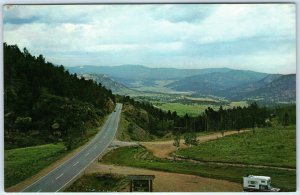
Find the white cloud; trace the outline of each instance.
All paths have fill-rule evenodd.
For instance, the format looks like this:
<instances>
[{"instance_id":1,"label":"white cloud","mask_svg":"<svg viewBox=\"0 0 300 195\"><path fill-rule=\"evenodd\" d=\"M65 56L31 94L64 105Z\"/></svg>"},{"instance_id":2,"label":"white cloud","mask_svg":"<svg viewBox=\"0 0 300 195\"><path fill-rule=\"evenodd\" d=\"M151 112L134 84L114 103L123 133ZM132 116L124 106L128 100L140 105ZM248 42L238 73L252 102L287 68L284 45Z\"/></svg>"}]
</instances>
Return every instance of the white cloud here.
<instances>
[{"instance_id":1,"label":"white cloud","mask_svg":"<svg viewBox=\"0 0 300 195\"><path fill-rule=\"evenodd\" d=\"M136 63L148 65L182 67L230 66L243 69L243 67L259 71L269 71L271 66L274 71L283 72L287 70L295 70L296 49L295 42L295 6L291 4L230 4L168 5L69 5L33 6L27 5L4 8L4 41L10 44L18 44L21 48L26 47L35 55L42 54L55 63L62 63L66 65L98 64L113 65ZM291 68L282 68L287 65Z\"/></svg>"},{"instance_id":2,"label":"white cloud","mask_svg":"<svg viewBox=\"0 0 300 195\"><path fill-rule=\"evenodd\" d=\"M221 42L225 42L246 37L259 36L286 36L295 37L295 11L293 6L278 4L262 4L258 5L252 4L226 4L224 5L220 5L211 16L207 18L199 27L195 33L200 35L198 40L202 43Z\"/></svg>"}]
</instances>

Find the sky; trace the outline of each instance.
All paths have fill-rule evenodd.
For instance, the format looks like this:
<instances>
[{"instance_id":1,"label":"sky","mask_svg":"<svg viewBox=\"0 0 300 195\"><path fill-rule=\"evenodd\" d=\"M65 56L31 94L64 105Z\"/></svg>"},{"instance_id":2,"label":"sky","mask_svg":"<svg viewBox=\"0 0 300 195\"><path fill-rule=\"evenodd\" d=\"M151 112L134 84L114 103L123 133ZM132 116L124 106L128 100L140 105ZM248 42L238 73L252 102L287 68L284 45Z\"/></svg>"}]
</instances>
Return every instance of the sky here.
<instances>
[{"instance_id":1,"label":"sky","mask_svg":"<svg viewBox=\"0 0 300 195\"><path fill-rule=\"evenodd\" d=\"M283 74L296 73L296 13L294 4L147 4L139 4L135 5L25 5L3 6L3 40L8 44L17 44L20 49L26 48L34 55L42 54L48 61L58 65L73 66L93 65L102 66L113 66L127 64L144 65L150 67L197 68L211 68L224 67L270 73L279 73Z\"/></svg>"}]
</instances>

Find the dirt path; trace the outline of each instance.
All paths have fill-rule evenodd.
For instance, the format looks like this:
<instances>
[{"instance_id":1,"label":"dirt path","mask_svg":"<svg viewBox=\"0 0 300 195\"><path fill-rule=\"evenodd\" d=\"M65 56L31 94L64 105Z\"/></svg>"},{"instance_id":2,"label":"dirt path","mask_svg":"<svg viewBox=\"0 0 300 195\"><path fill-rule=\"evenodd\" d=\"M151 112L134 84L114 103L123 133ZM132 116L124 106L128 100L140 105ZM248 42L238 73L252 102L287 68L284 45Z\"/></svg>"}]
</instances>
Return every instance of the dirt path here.
<instances>
[{"instance_id":1,"label":"dirt path","mask_svg":"<svg viewBox=\"0 0 300 195\"><path fill-rule=\"evenodd\" d=\"M182 174L165 172L160 171L156 171L145 169L129 167L124 166L108 165L102 164L97 162L93 162L85 171L86 174L98 172L96 173L111 173L125 175L132 174L151 175L155 175L153 186L153 190L156 192L242 192L242 185L237 183L221 180L206 178L193 175ZM128 191L130 189L125 189Z\"/></svg>"},{"instance_id":2,"label":"dirt path","mask_svg":"<svg viewBox=\"0 0 300 195\"><path fill-rule=\"evenodd\" d=\"M199 163L203 164L203 163L207 164L216 165L221 165L237 167L248 167L261 168L265 168L281 170L294 171L296 171L296 168L278 167L279 166L262 165L248 164L232 163L224 162L206 161L196 160L182 157L180 156L175 155L177 161L186 161L195 163ZM170 157L169 157L169 159L174 159Z\"/></svg>"},{"instance_id":3,"label":"dirt path","mask_svg":"<svg viewBox=\"0 0 300 195\"><path fill-rule=\"evenodd\" d=\"M175 146L173 146L173 140L168 140L168 141L148 142L140 142L140 144L147 148L150 151L157 157L162 158L169 158L171 153L177 150ZM199 143L203 143L208 141L217 139L222 137L222 135L219 131L218 133L215 133L198 137ZM224 133L224 137L225 136L238 133L237 131L227 131L225 132ZM180 144L180 148L187 148L187 147L184 143L184 139L181 139ZM251 131L249 130L241 130L240 133L248 131Z\"/></svg>"}]
</instances>

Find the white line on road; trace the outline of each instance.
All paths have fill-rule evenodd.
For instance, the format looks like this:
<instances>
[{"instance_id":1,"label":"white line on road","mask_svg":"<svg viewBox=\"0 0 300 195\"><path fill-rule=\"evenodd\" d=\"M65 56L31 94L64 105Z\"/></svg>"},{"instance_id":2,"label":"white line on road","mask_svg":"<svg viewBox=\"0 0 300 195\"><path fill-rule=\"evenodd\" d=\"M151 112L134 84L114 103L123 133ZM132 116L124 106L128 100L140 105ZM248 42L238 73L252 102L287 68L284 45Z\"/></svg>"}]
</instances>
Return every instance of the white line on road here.
<instances>
[{"instance_id":1,"label":"white line on road","mask_svg":"<svg viewBox=\"0 0 300 195\"><path fill-rule=\"evenodd\" d=\"M56 176L56 180L60 178L60 177L64 175L64 173L63 173L57 177Z\"/></svg>"},{"instance_id":2,"label":"white line on road","mask_svg":"<svg viewBox=\"0 0 300 195\"><path fill-rule=\"evenodd\" d=\"M84 155L87 156L91 153L87 153L87 154Z\"/></svg>"},{"instance_id":3,"label":"white line on road","mask_svg":"<svg viewBox=\"0 0 300 195\"><path fill-rule=\"evenodd\" d=\"M73 167L77 165L79 162L77 161L74 165L73 163Z\"/></svg>"}]
</instances>

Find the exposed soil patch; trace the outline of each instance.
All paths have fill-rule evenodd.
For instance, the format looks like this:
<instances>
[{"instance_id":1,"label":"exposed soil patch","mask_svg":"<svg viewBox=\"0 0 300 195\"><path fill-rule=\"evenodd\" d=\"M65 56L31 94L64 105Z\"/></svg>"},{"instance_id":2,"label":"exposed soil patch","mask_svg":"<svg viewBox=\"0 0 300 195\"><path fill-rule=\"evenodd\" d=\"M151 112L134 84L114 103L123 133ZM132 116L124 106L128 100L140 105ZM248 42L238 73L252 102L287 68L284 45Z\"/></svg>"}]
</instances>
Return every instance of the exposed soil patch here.
<instances>
[{"instance_id":1,"label":"exposed soil patch","mask_svg":"<svg viewBox=\"0 0 300 195\"><path fill-rule=\"evenodd\" d=\"M86 169L85 173L89 174L92 173L108 173L124 175L132 174L151 175L155 175L153 186L153 190L156 192L242 192L242 185L237 183L221 180L206 178L193 175L182 174L165 172L159 171L154 171L146 169L137 168L122 166L111 165L107 165L95 162ZM125 191L129 191L129 187L124 190Z\"/></svg>"}]
</instances>

